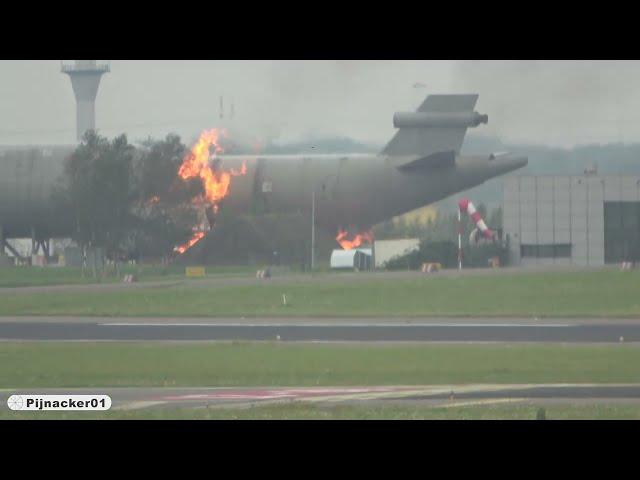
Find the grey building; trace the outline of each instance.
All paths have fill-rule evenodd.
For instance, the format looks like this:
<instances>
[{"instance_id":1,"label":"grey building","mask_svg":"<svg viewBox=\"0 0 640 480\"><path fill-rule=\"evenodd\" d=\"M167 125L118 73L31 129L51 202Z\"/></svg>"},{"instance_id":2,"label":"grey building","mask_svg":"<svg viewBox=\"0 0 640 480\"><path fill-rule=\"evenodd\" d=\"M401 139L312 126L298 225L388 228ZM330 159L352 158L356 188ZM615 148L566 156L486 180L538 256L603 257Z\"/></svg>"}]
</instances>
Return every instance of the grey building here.
<instances>
[{"instance_id":1,"label":"grey building","mask_svg":"<svg viewBox=\"0 0 640 480\"><path fill-rule=\"evenodd\" d=\"M608 176L584 175L580 176L512 176L504 179L503 229L509 245L511 263L515 265L547 264L595 266L626 261L640 261L640 176Z\"/></svg>"}]
</instances>

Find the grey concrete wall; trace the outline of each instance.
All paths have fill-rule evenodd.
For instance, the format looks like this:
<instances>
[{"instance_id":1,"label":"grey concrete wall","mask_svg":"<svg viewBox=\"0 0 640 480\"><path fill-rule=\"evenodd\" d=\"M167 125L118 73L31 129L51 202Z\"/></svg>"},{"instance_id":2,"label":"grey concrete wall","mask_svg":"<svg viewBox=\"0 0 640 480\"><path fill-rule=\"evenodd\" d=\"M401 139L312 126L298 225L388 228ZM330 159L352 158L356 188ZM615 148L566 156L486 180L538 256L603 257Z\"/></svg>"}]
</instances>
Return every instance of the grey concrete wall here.
<instances>
[{"instance_id":1,"label":"grey concrete wall","mask_svg":"<svg viewBox=\"0 0 640 480\"><path fill-rule=\"evenodd\" d=\"M503 193L504 197L503 208L503 228L505 233L508 233L510 249L509 252L509 264L520 265L520 211L519 188L519 177L509 177L504 184Z\"/></svg>"},{"instance_id":2,"label":"grey concrete wall","mask_svg":"<svg viewBox=\"0 0 640 480\"><path fill-rule=\"evenodd\" d=\"M512 176L504 179L504 233L510 237L510 259L513 264L531 265L548 264L565 265L598 266L604 264L604 201L640 201L640 176ZM572 244L572 258L547 259L543 258L520 258L520 248L522 244L535 245Z\"/></svg>"},{"instance_id":3,"label":"grey concrete wall","mask_svg":"<svg viewBox=\"0 0 640 480\"><path fill-rule=\"evenodd\" d=\"M589 177L587 180L588 200L587 219L587 235L588 257L588 264L596 266L604 265L604 193L605 179L598 177Z\"/></svg>"}]
</instances>

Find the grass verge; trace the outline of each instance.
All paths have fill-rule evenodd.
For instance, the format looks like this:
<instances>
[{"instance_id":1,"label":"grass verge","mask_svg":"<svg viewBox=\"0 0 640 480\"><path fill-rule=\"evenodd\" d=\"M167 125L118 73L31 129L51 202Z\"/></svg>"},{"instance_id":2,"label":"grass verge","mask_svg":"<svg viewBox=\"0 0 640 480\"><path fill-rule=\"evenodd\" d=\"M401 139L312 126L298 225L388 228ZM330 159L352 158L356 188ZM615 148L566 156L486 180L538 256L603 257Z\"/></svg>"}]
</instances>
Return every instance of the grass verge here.
<instances>
[{"instance_id":1,"label":"grass verge","mask_svg":"<svg viewBox=\"0 0 640 480\"><path fill-rule=\"evenodd\" d=\"M248 317L271 316L540 316L634 317L640 315L640 271L623 272L611 270L582 272L505 274L492 276L461 276L389 278L384 275L359 279L337 275L308 282L273 283L191 288L183 286L170 286L106 291L0 294L0 315L177 316L241 316ZM286 293L287 305L283 306L282 295Z\"/></svg>"},{"instance_id":2,"label":"grass verge","mask_svg":"<svg viewBox=\"0 0 640 480\"><path fill-rule=\"evenodd\" d=\"M484 406L442 408L421 406L320 406L308 404L290 405L260 406L247 409L223 409L217 408L183 409L151 409L132 411L86 412L14 412L0 409L0 420L45 419L64 419L68 420L87 419L154 420L535 420L540 407L534 405ZM640 420L640 405L555 405L544 407L547 420Z\"/></svg>"},{"instance_id":3,"label":"grass verge","mask_svg":"<svg viewBox=\"0 0 640 480\"><path fill-rule=\"evenodd\" d=\"M91 267L83 272L81 268L67 267L49 267L45 268L31 267L6 267L0 268L0 288L9 288L35 286L91 284L120 282L125 274L137 274L139 281L152 281L185 279L185 267L175 265L167 266L139 265L141 266L121 265L120 270L120 276L116 278L115 271L111 268L102 275L94 278ZM206 267L207 276L234 275L253 273L255 269L251 267L221 267Z\"/></svg>"},{"instance_id":4,"label":"grass verge","mask_svg":"<svg viewBox=\"0 0 640 480\"><path fill-rule=\"evenodd\" d=\"M410 385L487 383L640 383L640 348L630 345L407 345L254 344L247 343L227 344L90 343L6 343L0 343L0 388L179 386L331 386Z\"/></svg>"}]
</instances>

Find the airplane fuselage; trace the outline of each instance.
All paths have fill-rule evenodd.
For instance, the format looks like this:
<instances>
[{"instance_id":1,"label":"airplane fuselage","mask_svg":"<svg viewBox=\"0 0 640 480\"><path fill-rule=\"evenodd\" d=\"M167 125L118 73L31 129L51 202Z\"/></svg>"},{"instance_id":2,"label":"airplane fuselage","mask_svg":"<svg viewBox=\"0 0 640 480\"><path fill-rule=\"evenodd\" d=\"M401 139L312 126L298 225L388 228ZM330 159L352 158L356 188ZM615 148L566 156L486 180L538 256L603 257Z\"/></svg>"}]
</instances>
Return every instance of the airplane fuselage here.
<instances>
[{"instance_id":1,"label":"airplane fuselage","mask_svg":"<svg viewBox=\"0 0 640 480\"><path fill-rule=\"evenodd\" d=\"M489 155L468 157L457 156L454 165L440 168L417 168L409 170L398 168L398 158L393 156L364 154L356 155L220 156L221 168L238 170L246 164L246 175L233 177L229 195L220 203L221 210L240 215L272 213L293 214L310 214L314 200L317 226L333 232L345 228L365 229L390 218L429 204L478 185L491 178L521 167L526 164L526 158L506 156L490 159Z\"/></svg>"},{"instance_id":2,"label":"airplane fuselage","mask_svg":"<svg viewBox=\"0 0 640 480\"><path fill-rule=\"evenodd\" d=\"M339 229L367 229L380 222L476 186L487 180L524 166L527 158L508 155L480 155L465 157L459 155L467 128L473 128L488 122L488 117L473 111L478 98L477 94L459 95L429 95L416 112L398 112L394 117L394 126L399 129L380 154L344 155L284 155L218 156L211 160L214 172L247 171L242 175L233 176L226 196L220 202L218 196L213 197L218 203L218 211L239 215L290 214L310 214L315 204L315 224L335 235ZM69 234L73 222L61 212L53 216L51 195L62 174L65 160L74 150L67 147L0 149L0 228L5 237L27 236L34 230L49 236Z\"/></svg>"},{"instance_id":3,"label":"airplane fuselage","mask_svg":"<svg viewBox=\"0 0 640 480\"><path fill-rule=\"evenodd\" d=\"M526 165L526 159L509 156L498 157L490 161L489 156L457 157L454 165L440 168L418 168L407 171L397 167L401 158L386 155L352 154L348 155L281 155L219 156L221 169L237 169L246 164L246 175L232 177L228 196L221 202L220 208L232 214L245 215L310 213L315 191L316 225L334 235L339 228L368 228L382 221L434 202L478 185L491 178ZM72 151L69 147L52 149L43 148L6 150L0 166L0 224L6 237L30 236L32 229L53 236L65 236L71 233L69 219L53 218L51 214L51 195L63 172L64 161Z\"/></svg>"}]
</instances>

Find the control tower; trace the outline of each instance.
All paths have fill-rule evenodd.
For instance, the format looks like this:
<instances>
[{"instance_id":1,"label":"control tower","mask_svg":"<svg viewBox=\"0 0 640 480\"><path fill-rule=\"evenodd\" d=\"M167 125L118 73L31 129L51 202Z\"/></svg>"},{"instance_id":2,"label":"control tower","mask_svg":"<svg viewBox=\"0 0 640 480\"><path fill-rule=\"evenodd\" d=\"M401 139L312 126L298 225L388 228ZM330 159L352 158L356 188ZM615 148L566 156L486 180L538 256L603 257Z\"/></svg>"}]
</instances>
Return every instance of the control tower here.
<instances>
[{"instance_id":1,"label":"control tower","mask_svg":"<svg viewBox=\"0 0 640 480\"><path fill-rule=\"evenodd\" d=\"M77 140L81 141L82 137L86 131L95 129L95 101L99 85L102 75L110 71L110 67L108 63L102 63L98 64L96 60L75 60L74 64L66 64L62 61L61 68L61 72L66 74L70 77L76 100L77 106Z\"/></svg>"}]
</instances>

